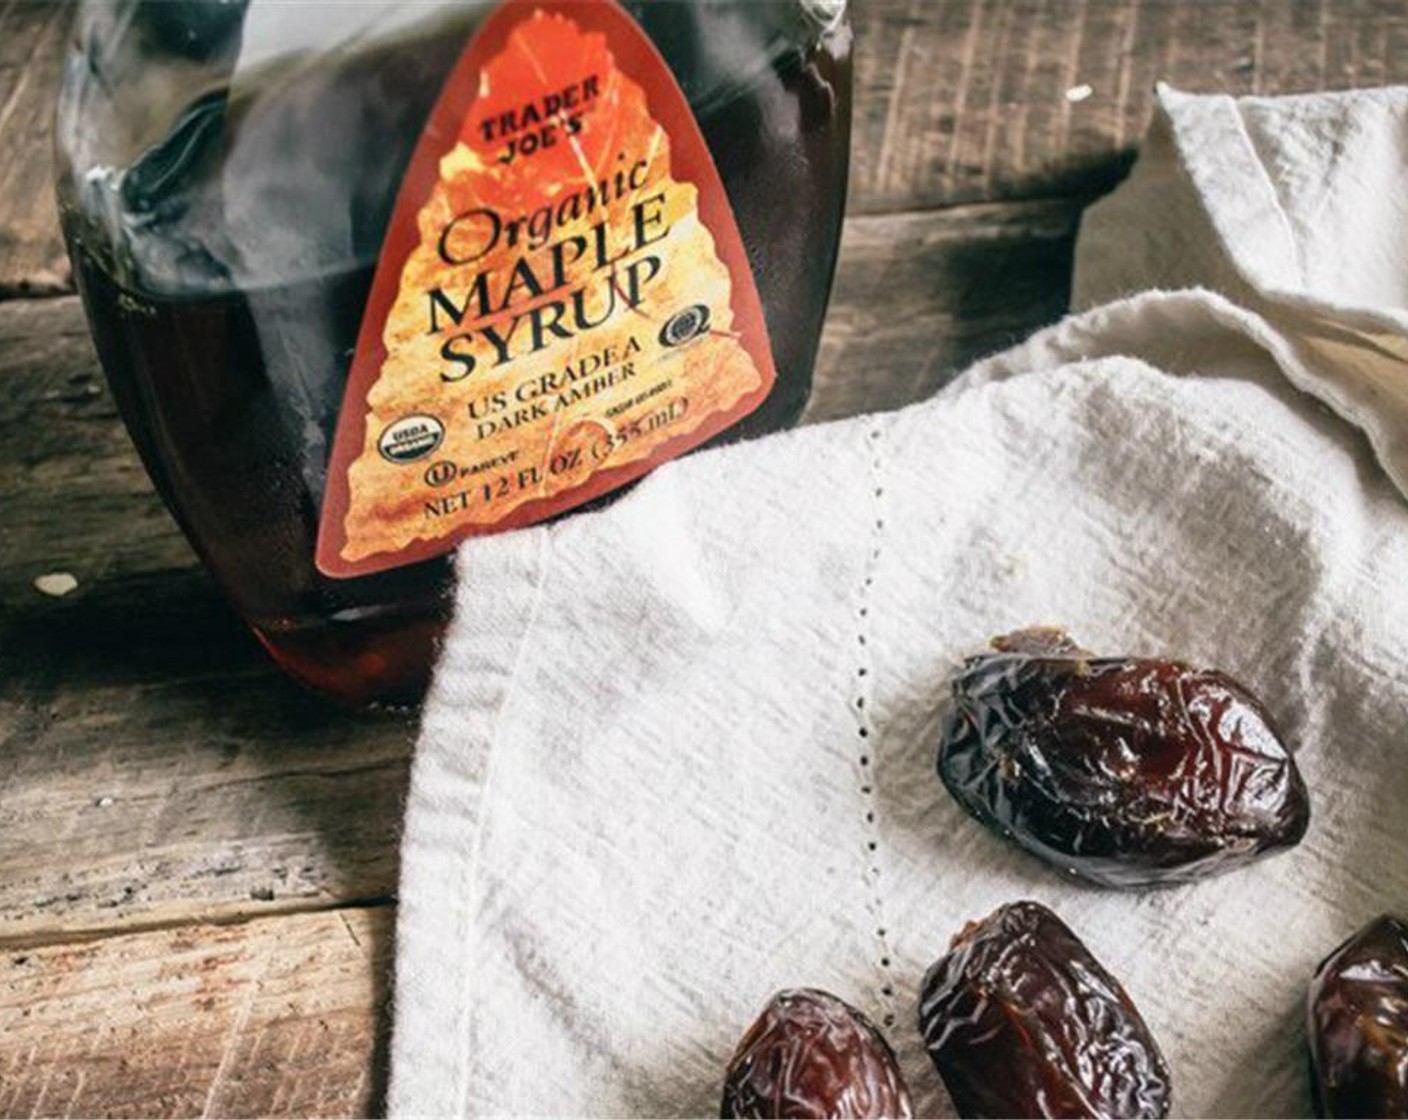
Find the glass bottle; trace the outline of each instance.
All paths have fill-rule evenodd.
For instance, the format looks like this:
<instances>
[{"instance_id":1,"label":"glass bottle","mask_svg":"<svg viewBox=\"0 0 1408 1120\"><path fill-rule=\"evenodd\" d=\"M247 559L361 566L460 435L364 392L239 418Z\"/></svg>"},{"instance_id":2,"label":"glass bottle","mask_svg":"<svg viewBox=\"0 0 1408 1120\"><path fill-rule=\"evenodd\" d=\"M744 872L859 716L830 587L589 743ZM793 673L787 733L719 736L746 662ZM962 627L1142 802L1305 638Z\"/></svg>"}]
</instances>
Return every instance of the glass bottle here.
<instances>
[{"instance_id":1,"label":"glass bottle","mask_svg":"<svg viewBox=\"0 0 1408 1120\"><path fill-rule=\"evenodd\" d=\"M120 412L158 492L229 600L279 664L299 680L351 703L411 702L422 692L449 607L452 537L436 542L437 554L390 560L376 570L331 574L318 562L333 452L349 396L349 372L368 337L369 300L390 227L418 228L396 210L418 153L448 142L427 128L468 50L493 19L528 18L525 0L331 0L84 0L79 7L58 108L58 195L65 236L99 355ZM842 0L542 0L558 14L588 25L610 6L652 43L701 134L724 192L761 307L775 379L761 401L706 442L749 437L794 424L805 406L838 248L848 167L852 36ZM382 456L419 456L437 437L405 424L382 434ZM644 79L652 108L676 95ZM635 219L645 242L656 236L649 210ZM670 329L687 335L701 324L676 318ZM444 464L416 462L416 479Z\"/></svg>"}]
</instances>

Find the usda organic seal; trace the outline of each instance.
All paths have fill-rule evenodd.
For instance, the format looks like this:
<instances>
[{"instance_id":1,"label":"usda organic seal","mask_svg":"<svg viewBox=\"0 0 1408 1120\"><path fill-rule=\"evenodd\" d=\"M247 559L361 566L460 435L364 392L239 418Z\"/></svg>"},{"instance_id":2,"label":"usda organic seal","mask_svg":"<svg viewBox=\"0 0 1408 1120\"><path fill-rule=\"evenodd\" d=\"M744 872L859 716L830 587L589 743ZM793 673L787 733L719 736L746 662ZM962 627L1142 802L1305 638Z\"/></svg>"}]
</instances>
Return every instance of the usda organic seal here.
<instances>
[{"instance_id":1,"label":"usda organic seal","mask_svg":"<svg viewBox=\"0 0 1408 1120\"><path fill-rule=\"evenodd\" d=\"M421 459L436 450L442 443L444 436L444 426L437 418L427 415L411 415L399 419L385 428L378 442L379 453L387 460L393 463L409 463Z\"/></svg>"}]
</instances>

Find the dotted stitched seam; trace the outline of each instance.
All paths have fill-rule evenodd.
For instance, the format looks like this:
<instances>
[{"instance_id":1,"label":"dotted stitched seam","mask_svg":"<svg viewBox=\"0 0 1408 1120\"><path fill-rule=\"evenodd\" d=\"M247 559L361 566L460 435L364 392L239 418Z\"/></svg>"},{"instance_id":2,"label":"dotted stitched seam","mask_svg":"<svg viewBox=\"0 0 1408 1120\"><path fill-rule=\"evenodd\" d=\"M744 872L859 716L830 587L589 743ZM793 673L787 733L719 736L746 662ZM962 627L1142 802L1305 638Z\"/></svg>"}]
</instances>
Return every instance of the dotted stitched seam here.
<instances>
[{"instance_id":1,"label":"dotted stitched seam","mask_svg":"<svg viewBox=\"0 0 1408 1120\"><path fill-rule=\"evenodd\" d=\"M874 502L874 518L857 606L857 638L858 652L855 687L852 703L857 735L857 765L864 810L866 843L864 880L872 895L867 909L873 923L880 982L880 1004L884 1008L883 1023L888 1029L896 1023L894 986L889 973L892 956L885 922L874 789L875 760L871 702L873 695L873 678L869 646L870 595L881 554L881 541L884 529L881 448L882 431L877 428L870 431L868 438L872 448L870 468Z\"/></svg>"}]
</instances>

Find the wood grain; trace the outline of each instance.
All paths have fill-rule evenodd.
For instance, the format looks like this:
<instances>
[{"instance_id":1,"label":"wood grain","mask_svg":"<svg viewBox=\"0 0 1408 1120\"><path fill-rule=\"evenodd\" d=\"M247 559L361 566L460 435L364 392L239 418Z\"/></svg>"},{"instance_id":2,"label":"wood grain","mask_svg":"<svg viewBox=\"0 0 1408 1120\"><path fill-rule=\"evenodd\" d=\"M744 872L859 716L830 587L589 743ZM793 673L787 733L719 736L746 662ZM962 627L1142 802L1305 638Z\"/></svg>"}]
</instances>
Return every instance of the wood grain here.
<instances>
[{"instance_id":1,"label":"wood grain","mask_svg":"<svg viewBox=\"0 0 1408 1120\"><path fill-rule=\"evenodd\" d=\"M932 394L973 360L1019 341L1037 327L1055 321L1067 310L1073 246L1081 205L1068 199L849 218L843 237L841 259L817 368L817 385L806 419L816 421L897 407Z\"/></svg>"},{"instance_id":2,"label":"wood grain","mask_svg":"<svg viewBox=\"0 0 1408 1120\"><path fill-rule=\"evenodd\" d=\"M871 0L854 5L858 32L854 199L857 210L877 212L969 202L1104 192L1124 175L1151 112L1155 83L1165 81L1189 91L1241 94L1286 93L1384 84L1408 80L1408 7L1394 0Z\"/></svg>"},{"instance_id":3,"label":"wood grain","mask_svg":"<svg viewBox=\"0 0 1408 1120\"><path fill-rule=\"evenodd\" d=\"M60 938L75 931L253 913L391 894L395 879L395 836L412 730L410 718L355 716L335 710L283 681L229 613L154 495L106 394L75 298L0 304L0 616L0 944ZM56 599L35 589L35 577L62 572L79 581L73 593Z\"/></svg>"},{"instance_id":4,"label":"wood grain","mask_svg":"<svg viewBox=\"0 0 1408 1120\"><path fill-rule=\"evenodd\" d=\"M1346 88L1408 80L1408 7L1395 0L856 0L852 8L857 38L852 207L855 212L882 213L977 202L1063 196L1086 198L1110 188L1126 171L1151 109L1154 84L1161 80L1189 90L1243 94ZM51 0L0 0L0 296L53 291L68 281L53 209L51 182L51 107L60 67L68 6Z\"/></svg>"},{"instance_id":5,"label":"wood grain","mask_svg":"<svg viewBox=\"0 0 1408 1120\"><path fill-rule=\"evenodd\" d=\"M101 381L76 298L0 305L0 539L0 945L26 945L133 926L265 914L390 896L396 887L396 839L414 729L410 717L353 715L334 709L283 680L227 610L150 488ZM968 361L1056 318L1063 310L1076 208L1066 202L854 219L848 225L811 419L903 403L931 390ZM36 576L72 573L78 588L59 599L36 590Z\"/></svg>"},{"instance_id":6,"label":"wood grain","mask_svg":"<svg viewBox=\"0 0 1408 1120\"><path fill-rule=\"evenodd\" d=\"M51 294L69 287L69 272L58 231L53 198L52 115L66 32L72 13L71 5L45 0L0 0L0 297Z\"/></svg>"},{"instance_id":7,"label":"wood grain","mask_svg":"<svg viewBox=\"0 0 1408 1120\"><path fill-rule=\"evenodd\" d=\"M344 909L229 926L196 926L6 953L0 973L0 1114L4 1116L359 1116L375 1111L384 1092L386 1010L392 946L392 909Z\"/></svg>"}]
</instances>

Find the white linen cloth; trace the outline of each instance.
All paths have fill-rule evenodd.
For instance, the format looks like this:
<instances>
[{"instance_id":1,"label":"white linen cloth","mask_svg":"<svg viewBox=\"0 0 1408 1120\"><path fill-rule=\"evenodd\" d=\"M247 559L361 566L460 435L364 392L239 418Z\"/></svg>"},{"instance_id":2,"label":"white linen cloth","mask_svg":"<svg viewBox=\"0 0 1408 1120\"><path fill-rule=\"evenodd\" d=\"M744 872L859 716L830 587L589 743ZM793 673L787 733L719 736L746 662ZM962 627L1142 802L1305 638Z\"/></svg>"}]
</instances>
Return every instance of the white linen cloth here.
<instances>
[{"instance_id":1,"label":"white linen cloth","mask_svg":"<svg viewBox=\"0 0 1408 1120\"><path fill-rule=\"evenodd\" d=\"M1170 1061L1177 1115L1308 1115L1303 994L1317 960L1376 912L1408 908L1408 507L1390 479L1408 477L1404 306L1408 301L1408 90L1268 100L1192 97L1164 90L1151 136L1129 181L1088 213L1078 249L1078 303L1109 302L975 368L935 399L897 412L801 430L675 462L606 511L477 542L461 550L457 611L424 715L404 838L390 1109L395 1115L717 1115L722 1070L738 1038L777 988L823 986L887 1023L922 1114L952 1114L914 1027L919 979L965 922L1021 897L1050 904L1130 990ZM935 777L935 719L951 668L993 635L1034 623L1061 624L1095 651L1172 655L1227 669L1264 698L1296 750L1314 800L1311 831L1297 850L1184 888L1125 894L1074 884L966 818Z\"/></svg>"}]
</instances>

